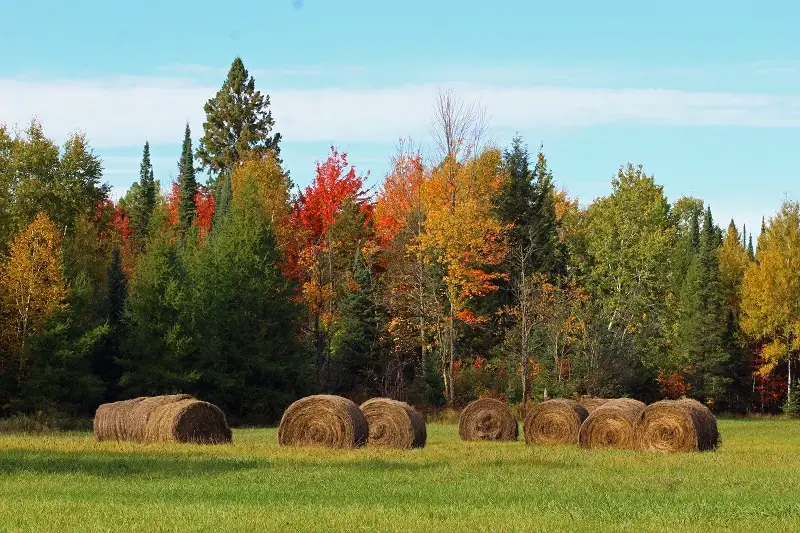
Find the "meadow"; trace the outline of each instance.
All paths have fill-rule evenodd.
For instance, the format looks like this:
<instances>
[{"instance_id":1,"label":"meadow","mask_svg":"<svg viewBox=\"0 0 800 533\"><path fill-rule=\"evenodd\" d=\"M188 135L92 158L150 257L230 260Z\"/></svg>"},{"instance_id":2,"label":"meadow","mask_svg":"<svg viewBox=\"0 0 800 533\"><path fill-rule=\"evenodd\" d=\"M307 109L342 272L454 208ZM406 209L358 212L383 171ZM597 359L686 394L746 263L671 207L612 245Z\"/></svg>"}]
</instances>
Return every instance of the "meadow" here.
<instances>
[{"instance_id":1,"label":"meadow","mask_svg":"<svg viewBox=\"0 0 800 533\"><path fill-rule=\"evenodd\" d=\"M564 531L800 531L800 420L772 419L721 420L723 444L717 452L670 455L624 451L589 451L570 446L546 447L512 443L466 443L459 440L455 424L428 424L428 445L423 449L406 451L297 449L277 447L275 429L234 429L234 444L218 446L180 445L143 445L94 441L90 433L77 432L40 435L0 434L0 531Z\"/></svg>"}]
</instances>

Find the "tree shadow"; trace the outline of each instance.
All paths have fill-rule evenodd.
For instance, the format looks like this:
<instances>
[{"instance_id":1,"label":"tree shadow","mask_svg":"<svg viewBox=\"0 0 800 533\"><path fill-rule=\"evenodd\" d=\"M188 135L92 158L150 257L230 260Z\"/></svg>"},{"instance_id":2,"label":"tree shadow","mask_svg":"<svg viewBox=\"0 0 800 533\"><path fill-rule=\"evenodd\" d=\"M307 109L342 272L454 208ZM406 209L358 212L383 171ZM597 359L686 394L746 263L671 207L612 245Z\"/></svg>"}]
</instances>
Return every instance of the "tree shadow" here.
<instances>
[{"instance_id":1,"label":"tree shadow","mask_svg":"<svg viewBox=\"0 0 800 533\"><path fill-rule=\"evenodd\" d=\"M18 450L0 453L0 476L24 472L40 474L82 474L105 478L147 477L152 478L178 478L211 476L270 466L273 461L249 459L196 457L174 457L152 454L120 454L72 452L34 451Z\"/></svg>"}]
</instances>

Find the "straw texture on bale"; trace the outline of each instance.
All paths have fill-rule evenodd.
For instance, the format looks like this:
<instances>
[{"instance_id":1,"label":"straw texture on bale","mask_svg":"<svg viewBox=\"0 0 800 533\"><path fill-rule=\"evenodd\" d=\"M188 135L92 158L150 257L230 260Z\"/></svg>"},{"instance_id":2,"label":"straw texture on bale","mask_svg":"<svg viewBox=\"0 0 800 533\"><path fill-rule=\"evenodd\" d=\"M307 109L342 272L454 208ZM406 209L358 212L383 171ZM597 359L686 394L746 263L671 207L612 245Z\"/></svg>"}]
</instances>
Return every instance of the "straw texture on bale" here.
<instances>
[{"instance_id":1,"label":"straw texture on bale","mask_svg":"<svg viewBox=\"0 0 800 533\"><path fill-rule=\"evenodd\" d=\"M636 424L636 445L638 449L646 451L671 452L700 451L713 451L719 446L719 436L716 419L709 409L694 399L673 400L663 400L650 405L643 410Z\"/></svg>"},{"instance_id":2,"label":"straw texture on bale","mask_svg":"<svg viewBox=\"0 0 800 533\"><path fill-rule=\"evenodd\" d=\"M524 421L524 436L527 444L577 444L581 425L588 416L587 410L576 401L568 399L553 399L542 402L530 410Z\"/></svg>"},{"instance_id":3,"label":"straw texture on bale","mask_svg":"<svg viewBox=\"0 0 800 533\"><path fill-rule=\"evenodd\" d=\"M278 431L278 441L280 445L301 446L320 446L334 448L355 448L365 445L369 436L369 428L365 416L356 404L345 398L333 395L314 395L297 400L287 408L282 417Z\"/></svg>"},{"instance_id":4,"label":"straw texture on bale","mask_svg":"<svg viewBox=\"0 0 800 533\"><path fill-rule=\"evenodd\" d=\"M102 404L97 408L93 422L93 432L95 437L98 441L111 440L129 440L129 435L130 425L128 421L130 413L136 404L144 400L144 396L132 399Z\"/></svg>"},{"instance_id":5,"label":"straw texture on bale","mask_svg":"<svg viewBox=\"0 0 800 533\"><path fill-rule=\"evenodd\" d=\"M586 398L580 401L580 403L587 411L590 414L596 409L611 400L604 398Z\"/></svg>"},{"instance_id":6,"label":"straw texture on bale","mask_svg":"<svg viewBox=\"0 0 800 533\"><path fill-rule=\"evenodd\" d=\"M369 431L368 446L374 447L408 449L424 447L426 440L426 426L424 417L407 403L387 398L373 398L363 403L360 407L368 423Z\"/></svg>"},{"instance_id":7,"label":"straw texture on bale","mask_svg":"<svg viewBox=\"0 0 800 533\"><path fill-rule=\"evenodd\" d=\"M496 399L486 398L471 402L461 413L459 419L459 435L462 440L469 441L516 441L518 437L518 423L510 409L506 404Z\"/></svg>"},{"instance_id":8,"label":"straw texture on bale","mask_svg":"<svg viewBox=\"0 0 800 533\"><path fill-rule=\"evenodd\" d=\"M579 442L582 448L597 449L635 449L635 428L637 420L646 406L642 402L632 399L616 399L608 401L591 412L581 426L579 436Z\"/></svg>"},{"instance_id":9,"label":"straw texture on bale","mask_svg":"<svg viewBox=\"0 0 800 533\"><path fill-rule=\"evenodd\" d=\"M94 423L95 437L99 440L119 440L143 443L162 442L225 443L231 441L231 432L224 415L220 409L211 404L197 400L189 395L179 394L150 397L141 397L130 400L101 405L96 412Z\"/></svg>"}]
</instances>

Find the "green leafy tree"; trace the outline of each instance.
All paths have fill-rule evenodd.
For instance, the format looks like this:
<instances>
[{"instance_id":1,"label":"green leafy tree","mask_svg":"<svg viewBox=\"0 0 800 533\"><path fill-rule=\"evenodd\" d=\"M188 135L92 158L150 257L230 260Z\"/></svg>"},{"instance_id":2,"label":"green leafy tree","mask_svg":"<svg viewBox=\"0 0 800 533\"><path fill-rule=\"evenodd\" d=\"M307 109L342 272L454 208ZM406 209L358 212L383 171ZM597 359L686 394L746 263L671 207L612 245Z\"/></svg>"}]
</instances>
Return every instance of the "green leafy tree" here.
<instances>
[{"instance_id":1,"label":"green leafy tree","mask_svg":"<svg viewBox=\"0 0 800 533\"><path fill-rule=\"evenodd\" d=\"M205 104L206 121L204 123L204 135L201 139L196 155L203 167L208 170L215 176L230 174L236 164L246 154L263 154L271 150L277 158L279 151L280 133L272 133L274 121L269 110L270 100L268 95L262 95L255 87L255 81L245 68L241 58L237 57L233 62L224 83L216 95Z\"/></svg>"},{"instance_id":2,"label":"green leafy tree","mask_svg":"<svg viewBox=\"0 0 800 533\"><path fill-rule=\"evenodd\" d=\"M181 230L184 234L191 227L195 217L196 209L195 198L198 192L198 186L195 175L192 146L191 132L188 122L186 125L181 157L179 163L179 177L178 175L180 195L178 209L178 223Z\"/></svg>"}]
</instances>

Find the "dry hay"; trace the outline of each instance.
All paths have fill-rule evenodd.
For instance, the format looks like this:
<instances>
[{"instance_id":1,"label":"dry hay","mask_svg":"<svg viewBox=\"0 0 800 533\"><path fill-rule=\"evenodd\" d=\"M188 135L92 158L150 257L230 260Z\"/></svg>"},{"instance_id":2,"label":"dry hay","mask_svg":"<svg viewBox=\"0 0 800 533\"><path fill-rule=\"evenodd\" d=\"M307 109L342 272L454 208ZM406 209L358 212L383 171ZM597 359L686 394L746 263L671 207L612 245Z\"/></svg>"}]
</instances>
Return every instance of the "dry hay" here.
<instances>
[{"instance_id":1,"label":"dry hay","mask_svg":"<svg viewBox=\"0 0 800 533\"><path fill-rule=\"evenodd\" d=\"M314 395L297 400L287 408L282 417L278 431L278 443L282 445L305 446L320 446L334 448L353 448L363 446L368 441L369 429L365 416L356 404L345 398L333 395Z\"/></svg>"},{"instance_id":2,"label":"dry hay","mask_svg":"<svg viewBox=\"0 0 800 533\"><path fill-rule=\"evenodd\" d=\"M128 440L130 426L127 421L131 411L137 404L145 399L145 397L139 397L133 399L102 404L97 408L93 422L93 432L95 437L98 441L111 440Z\"/></svg>"},{"instance_id":3,"label":"dry hay","mask_svg":"<svg viewBox=\"0 0 800 533\"><path fill-rule=\"evenodd\" d=\"M713 451L719 446L719 436L716 419L709 409L694 399L664 400L650 405L643 410L636 424L636 446L639 450L666 452L699 451Z\"/></svg>"},{"instance_id":4,"label":"dry hay","mask_svg":"<svg viewBox=\"0 0 800 533\"><path fill-rule=\"evenodd\" d=\"M368 423L369 431L368 446L373 447L406 449L424 447L426 440L426 426L424 417L407 403L387 398L373 398L363 403L360 407Z\"/></svg>"},{"instance_id":5,"label":"dry hay","mask_svg":"<svg viewBox=\"0 0 800 533\"><path fill-rule=\"evenodd\" d=\"M96 412L94 424L95 437L99 440L118 440L144 443L164 442L222 443L231 441L231 433L224 415L220 409L211 404L197 400L185 394L141 397L130 400L101 405Z\"/></svg>"},{"instance_id":6,"label":"dry hay","mask_svg":"<svg viewBox=\"0 0 800 533\"><path fill-rule=\"evenodd\" d=\"M516 441L518 437L518 423L512 412L506 404L496 399L484 398L472 402L462 411L459 420L459 434L461 439L467 441Z\"/></svg>"},{"instance_id":7,"label":"dry hay","mask_svg":"<svg viewBox=\"0 0 800 533\"><path fill-rule=\"evenodd\" d=\"M587 410L576 401L567 399L555 399L542 402L529 411L524 421L524 433L526 444L573 444L578 442L581 425L588 416Z\"/></svg>"},{"instance_id":8,"label":"dry hay","mask_svg":"<svg viewBox=\"0 0 800 533\"><path fill-rule=\"evenodd\" d=\"M608 401L590 412L588 416L581 426L579 434L579 442L582 448L597 449L635 449L635 428L637 420L646 406L638 400L623 398Z\"/></svg>"},{"instance_id":9,"label":"dry hay","mask_svg":"<svg viewBox=\"0 0 800 533\"><path fill-rule=\"evenodd\" d=\"M149 415L143 431L142 442L169 442L209 444L231 443L232 435L223 412L215 405L189 397L155 407Z\"/></svg>"},{"instance_id":10,"label":"dry hay","mask_svg":"<svg viewBox=\"0 0 800 533\"><path fill-rule=\"evenodd\" d=\"M610 401L609 399L605 398L586 398L581 400L580 403L587 411L590 414L596 409L601 406Z\"/></svg>"}]
</instances>

